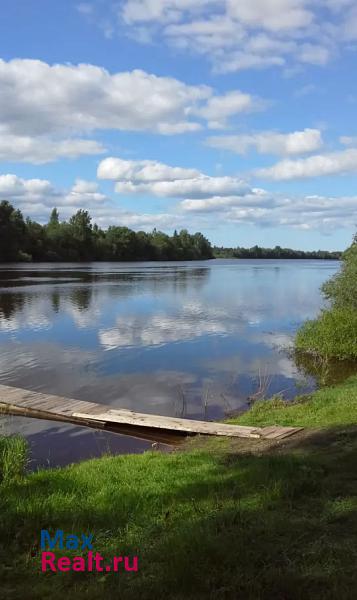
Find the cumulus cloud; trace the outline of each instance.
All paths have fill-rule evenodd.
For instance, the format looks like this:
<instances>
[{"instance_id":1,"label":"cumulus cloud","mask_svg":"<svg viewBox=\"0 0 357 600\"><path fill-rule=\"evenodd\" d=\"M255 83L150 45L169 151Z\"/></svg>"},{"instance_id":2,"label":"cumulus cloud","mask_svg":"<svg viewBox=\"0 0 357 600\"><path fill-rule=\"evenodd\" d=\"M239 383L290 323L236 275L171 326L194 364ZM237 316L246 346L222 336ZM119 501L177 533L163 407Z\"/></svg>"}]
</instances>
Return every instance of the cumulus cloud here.
<instances>
[{"instance_id":1,"label":"cumulus cloud","mask_svg":"<svg viewBox=\"0 0 357 600\"><path fill-rule=\"evenodd\" d=\"M305 0L238 0L228 0L228 13L239 21L250 27L262 27L265 29L276 32L277 31L292 30L307 26L313 21L313 13L307 7L309 3Z\"/></svg>"},{"instance_id":2,"label":"cumulus cloud","mask_svg":"<svg viewBox=\"0 0 357 600\"><path fill-rule=\"evenodd\" d=\"M343 135L345 136L340 136L339 141L342 144L346 146L357 146L357 136L347 136Z\"/></svg>"},{"instance_id":3,"label":"cumulus cloud","mask_svg":"<svg viewBox=\"0 0 357 600\"><path fill-rule=\"evenodd\" d=\"M51 183L47 180L33 179L28 179L28 180L20 178L13 174L0 175L0 195L3 197L8 197L9 199L16 198L27 198L31 199L46 194L52 195L53 191Z\"/></svg>"},{"instance_id":4,"label":"cumulus cloud","mask_svg":"<svg viewBox=\"0 0 357 600\"><path fill-rule=\"evenodd\" d=\"M301 62L319 66L323 66L328 62L330 58L331 50L327 47L317 44L305 43L299 48L298 52L298 56Z\"/></svg>"},{"instance_id":5,"label":"cumulus cloud","mask_svg":"<svg viewBox=\"0 0 357 600\"><path fill-rule=\"evenodd\" d=\"M232 136L214 136L207 138L206 144L215 148L229 150L242 155L246 154L249 150L253 149L262 154L292 155L312 152L318 149L322 146L322 141L321 132L317 129L307 129L301 131L297 131L290 133L280 133L268 131L259 132L251 134L244 134Z\"/></svg>"},{"instance_id":6,"label":"cumulus cloud","mask_svg":"<svg viewBox=\"0 0 357 600\"><path fill-rule=\"evenodd\" d=\"M212 128L221 128L227 126L227 119L232 116L242 112L249 112L258 108L260 103L254 99L251 95L243 93L239 91L233 91L219 97L210 98L207 103L198 113L200 116L205 118L208 122L208 126Z\"/></svg>"},{"instance_id":7,"label":"cumulus cloud","mask_svg":"<svg viewBox=\"0 0 357 600\"><path fill-rule=\"evenodd\" d=\"M289 159L283 160L270 167L256 170L256 175L265 178L275 180L287 180L307 178L330 175L340 175L357 172L357 149L352 148L345 150L313 156L306 158L294 160Z\"/></svg>"},{"instance_id":8,"label":"cumulus cloud","mask_svg":"<svg viewBox=\"0 0 357 600\"><path fill-rule=\"evenodd\" d=\"M112 201L109 197L100 192L97 182L77 179L71 188L62 190L54 187L50 181L39 179L27 179L21 178L14 174L0 175L0 200L7 199L26 216L43 223L48 221L51 209L55 206L58 208L62 219L67 219L79 209L84 209L89 211L94 221L104 227L111 225L123 225L137 229L151 230L155 227L172 229L185 224L181 216L166 213L156 214L137 213L125 210Z\"/></svg>"},{"instance_id":9,"label":"cumulus cloud","mask_svg":"<svg viewBox=\"0 0 357 600\"><path fill-rule=\"evenodd\" d=\"M150 42L159 36L160 41L164 40L169 46L209 56L215 71L230 72L253 68L284 67L289 65L308 64L323 66L335 55L338 45L357 37L356 13L353 0L325 2L324 7L321 2L312 3L304 0L127 0L118 8L121 21L130 36L142 43Z\"/></svg>"},{"instance_id":10,"label":"cumulus cloud","mask_svg":"<svg viewBox=\"0 0 357 600\"><path fill-rule=\"evenodd\" d=\"M222 177L211 177L202 174L198 177L193 179L180 179L173 181L159 181L148 184L138 184L131 182L118 182L115 186L115 192L125 194L133 194L148 193L160 197L177 197L188 196L197 198L218 194L222 196L234 193L237 194L245 192L247 188L246 183L240 179L226 176Z\"/></svg>"},{"instance_id":11,"label":"cumulus cloud","mask_svg":"<svg viewBox=\"0 0 357 600\"><path fill-rule=\"evenodd\" d=\"M259 225L264 227L273 226L282 226L305 230L315 229L324 232L330 232L338 228L347 227L357 219L357 197L291 196L285 196L281 194L275 194L259 189L252 189L246 196L216 197L201 199L185 199L180 204L182 210L190 214L210 215L216 220L222 220L250 225Z\"/></svg>"},{"instance_id":12,"label":"cumulus cloud","mask_svg":"<svg viewBox=\"0 0 357 600\"><path fill-rule=\"evenodd\" d=\"M45 136L34 137L12 134L2 134L0 129L0 160L4 161L21 162L30 162L34 164L42 164L52 162L61 158L69 158L74 159L84 155L98 155L105 152L103 145L96 141L76 138L59 140L51 139Z\"/></svg>"},{"instance_id":13,"label":"cumulus cloud","mask_svg":"<svg viewBox=\"0 0 357 600\"><path fill-rule=\"evenodd\" d=\"M232 208L259 208L266 207L271 208L279 205L278 199L264 190L255 188L257 189L249 189L245 194L233 196L212 196L211 198L195 199L186 199L180 202L180 208L187 212L196 213L213 213L229 211Z\"/></svg>"},{"instance_id":14,"label":"cumulus cloud","mask_svg":"<svg viewBox=\"0 0 357 600\"><path fill-rule=\"evenodd\" d=\"M105 150L100 143L90 139L83 139L83 134L89 134L97 130L144 131L167 135L181 134L201 130L204 121L216 120L220 112L223 120L246 110L252 110L259 101L242 92L234 90L221 97L215 95L210 87L203 85L189 85L171 77L160 77L138 70L111 74L106 69L88 64L71 65L67 64L50 65L40 60L16 59L8 62L0 60L1 111L0 116L0 158L41 163L64 157L74 158L81 155L100 154Z\"/></svg>"},{"instance_id":15,"label":"cumulus cloud","mask_svg":"<svg viewBox=\"0 0 357 600\"><path fill-rule=\"evenodd\" d=\"M150 161L127 161L122 159L108 158L101 162L97 173L104 178L115 181L115 191L123 195L139 195L174 198L179 200L162 219L161 223L174 223L175 219L182 224L189 222L189 228L205 229L227 222L234 222L265 227L272 226L283 226L301 229L317 229L327 232L339 227L348 227L357 217L357 197L287 196L251 186L240 178L227 176L215 177L196 171L192 174L190 169L181 169Z\"/></svg>"},{"instance_id":16,"label":"cumulus cloud","mask_svg":"<svg viewBox=\"0 0 357 600\"><path fill-rule=\"evenodd\" d=\"M247 193L247 184L239 178L226 176L218 177L211 177L196 170L173 167L154 161L136 161L113 158L107 158L100 163L98 169L98 178L116 180L115 191L122 194L150 194L160 197L180 197L184 196L199 197L210 195L224 195Z\"/></svg>"},{"instance_id":17,"label":"cumulus cloud","mask_svg":"<svg viewBox=\"0 0 357 600\"><path fill-rule=\"evenodd\" d=\"M215 0L128 0L123 4L122 15L125 21L129 24L141 22L168 22L180 20L182 12L200 9L215 4Z\"/></svg>"},{"instance_id":18,"label":"cumulus cloud","mask_svg":"<svg viewBox=\"0 0 357 600\"><path fill-rule=\"evenodd\" d=\"M97 174L100 179L107 179L117 181L128 181L136 183L163 181L172 181L178 179L190 179L199 175L199 171L192 169L186 169L178 167L172 167L156 161L144 160L126 160L118 158L109 157L100 162Z\"/></svg>"},{"instance_id":19,"label":"cumulus cloud","mask_svg":"<svg viewBox=\"0 0 357 600\"><path fill-rule=\"evenodd\" d=\"M60 190L55 188L50 181L41 179L27 179L21 178L13 174L0 175L0 199L7 199L23 211L25 216L30 216L44 221L48 216L50 209L56 206L61 209L62 215L66 218L76 210L80 208L95 210L105 204L109 204L109 199L99 191L97 183L88 181L81 179L77 179L70 190Z\"/></svg>"},{"instance_id":20,"label":"cumulus cloud","mask_svg":"<svg viewBox=\"0 0 357 600\"><path fill-rule=\"evenodd\" d=\"M136 229L151 230L155 227L168 231L184 228L206 232L224 225L226 222L265 227L272 226L282 226L304 230L315 229L327 233L341 227L350 227L357 219L357 197L289 196L250 186L233 178L216 178L202 175L195 180L186 179L163 182L155 181L136 185L150 186L144 192L155 195L176 197L180 202L171 205L167 212L155 213L140 213L127 210L101 192L97 182L77 179L70 189L57 189L46 179L25 179L12 174L0 175L0 199L7 199L25 215L41 222L47 222L51 210L55 205L59 210L61 218L67 219L80 208L89 210L94 222L103 227L120 224ZM157 184L165 184L169 186L168 191L157 193ZM180 190L181 185L187 185L184 191ZM123 184L135 184L125 180Z\"/></svg>"},{"instance_id":21,"label":"cumulus cloud","mask_svg":"<svg viewBox=\"0 0 357 600\"><path fill-rule=\"evenodd\" d=\"M166 132L168 128L180 124L183 132L192 125L186 117L189 108L211 97L213 91L205 86L190 86L178 80L168 77L158 77L139 70L111 74L106 69L88 64L70 65L50 65L42 61L17 59L9 62L0 61L0 84L2 88L2 102L1 121L4 129L18 135L37 135L62 132L92 131L96 129L111 129Z\"/></svg>"}]
</instances>

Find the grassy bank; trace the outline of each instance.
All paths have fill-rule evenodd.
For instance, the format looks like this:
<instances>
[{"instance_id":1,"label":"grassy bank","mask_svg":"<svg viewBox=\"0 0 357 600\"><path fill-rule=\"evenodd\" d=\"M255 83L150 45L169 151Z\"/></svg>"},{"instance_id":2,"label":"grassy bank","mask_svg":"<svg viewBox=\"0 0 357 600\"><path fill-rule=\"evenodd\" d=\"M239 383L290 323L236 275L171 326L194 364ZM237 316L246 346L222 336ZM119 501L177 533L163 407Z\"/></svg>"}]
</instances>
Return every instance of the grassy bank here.
<instances>
[{"instance_id":1,"label":"grassy bank","mask_svg":"<svg viewBox=\"0 0 357 600\"><path fill-rule=\"evenodd\" d=\"M62 469L46 470L19 478L16 467L12 476L9 470L0 487L0 576L2 596L9 600L25 597L29 600L43 598L117 598L149 600L156 599L286 599L357 598L357 511L355 466L357 457L357 377L339 386L318 391L309 398L287 407L277 400L257 405L238 421L242 423L263 424L277 423L302 425L315 428L279 445L263 445L258 441L216 440L191 442L185 450L168 455L153 451L142 455L109 457L85 462ZM139 572L126 574L39 573L39 533L42 528L62 529L67 533L94 533L94 549L107 558L117 554L139 555Z\"/></svg>"},{"instance_id":2,"label":"grassy bank","mask_svg":"<svg viewBox=\"0 0 357 600\"><path fill-rule=\"evenodd\" d=\"M339 385L322 388L310 395L297 397L294 402L287 403L279 397L255 403L249 411L236 418L230 419L231 423L246 425L266 426L264 425L300 426L308 428L330 428L348 425L357 425L357 375L348 379Z\"/></svg>"}]
</instances>

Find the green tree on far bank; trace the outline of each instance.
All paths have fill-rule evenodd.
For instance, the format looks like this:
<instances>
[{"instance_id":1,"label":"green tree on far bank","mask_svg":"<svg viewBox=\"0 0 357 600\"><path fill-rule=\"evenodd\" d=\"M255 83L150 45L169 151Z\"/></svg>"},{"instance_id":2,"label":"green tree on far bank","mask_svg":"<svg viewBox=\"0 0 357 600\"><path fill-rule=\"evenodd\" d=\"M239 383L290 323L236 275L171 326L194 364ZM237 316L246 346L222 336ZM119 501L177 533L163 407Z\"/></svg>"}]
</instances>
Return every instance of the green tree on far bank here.
<instances>
[{"instance_id":1,"label":"green tree on far bank","mask_svg":"<svg viewBox=\"0 0 357 600\"><path fill-rule=\"evenodd\" d=\"M26 242L26 226L21 212L13 207L8 201L5 200L0 203L0 260L6 262L20 259L24 257ZM22 251L23 256L20 255Z\"/></svg>"},{"instance_id":2,"label":"green tree on far bank","mask_svg":"<svg viewBox=\"0 0 357 600\"><path fill-rule=\"evenodd\" d=\"M114 225L105 230L94 224L88 211L80 209L66 221L61 221L57 207L52 210L47 225L42 225L28 218L24 221L22 213L14 208L9 202L3 201L0 205L0 261L4 262L22 260L33 261L73 261L106 260L111 261L158 260L189 260L213 258L212 248L208 240L200 233L191 234L185 229L171 236L155 229L150 234L142 231L136 232L124 226Z\"/></svg>"}]
</instances>

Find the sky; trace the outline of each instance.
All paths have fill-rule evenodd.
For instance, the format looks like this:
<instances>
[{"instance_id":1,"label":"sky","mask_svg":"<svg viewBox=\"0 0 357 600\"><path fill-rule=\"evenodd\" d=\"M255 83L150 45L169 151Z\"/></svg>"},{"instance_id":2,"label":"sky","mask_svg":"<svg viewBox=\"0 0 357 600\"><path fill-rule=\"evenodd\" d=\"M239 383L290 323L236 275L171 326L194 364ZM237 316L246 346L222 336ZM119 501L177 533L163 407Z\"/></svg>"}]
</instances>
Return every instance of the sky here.
<instances>
[{"instance_id":1,"label":"sky","mask_svg":"<svg viewBox=\"0 0 357 600\"><path fill-rule=\"evenodd\" d=\"M155 227L169 233L183 228L204 233L214 244L228 246L282 246L304 249L343 249L350 244L357 225L357 3L353 0L98 0L79 2L72 0L2 0L0 14L0 200L7 199L29 217L45 224L54 205L64 220L80 208L88 211L99 226L121 225L148 232Z\"/></svg>"}]
</instances>

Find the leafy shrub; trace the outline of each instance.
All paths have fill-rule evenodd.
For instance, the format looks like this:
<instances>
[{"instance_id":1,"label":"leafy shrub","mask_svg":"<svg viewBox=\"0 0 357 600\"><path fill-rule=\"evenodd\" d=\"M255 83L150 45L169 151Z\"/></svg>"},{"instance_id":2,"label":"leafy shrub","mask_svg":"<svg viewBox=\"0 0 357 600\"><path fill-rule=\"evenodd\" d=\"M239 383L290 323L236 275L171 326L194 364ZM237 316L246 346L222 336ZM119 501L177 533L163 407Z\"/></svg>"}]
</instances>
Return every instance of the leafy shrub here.
<instances>
[{"instance_id":1,"label":"leafy shrub","mask_svg":"<svg viewBox=\"0 0 357 600\"><path fill-rule=\"evenodd\" d=\"M297 349L313 354L317 354L322 356L341 359L353 358L357 359L357 311L349 308L335 308L330 310L324 310L316 320L307 321L297 333L296 342Z\"/></svg>"},{"instance_id":2,"label":"leafy shrub","mask_svg":"<svg viewBox=\"0 0 357 600\"><path fill-rule=\"evenodd\" d=\"M322 290L326 298L330 300L333 307L339 308L343 307L353 309L357 311L357 233L352 244L342 255L342 270L338 273L322 286Z\"/></svg>"},{"instance_id":3,"label":"leafy shrub","mask_svg":"<svg viewBox=\"0 0 357 600\"><path fill-rule=\"evenodd\" d=\"M357 359L357 234L351 246L342 254L342 268L337 274L322 286L322 291L331 304L331 308L324 310L316 320L306 322L298 332L296 338L296 349L302 351L327 358L348 359Z\"/></svg>"}]
</instances>

